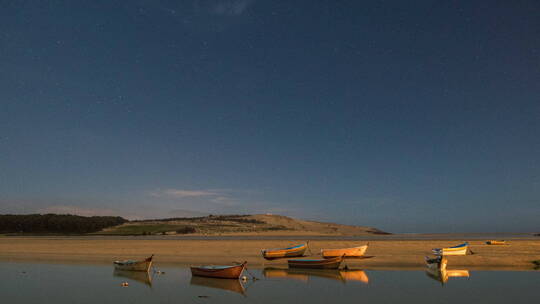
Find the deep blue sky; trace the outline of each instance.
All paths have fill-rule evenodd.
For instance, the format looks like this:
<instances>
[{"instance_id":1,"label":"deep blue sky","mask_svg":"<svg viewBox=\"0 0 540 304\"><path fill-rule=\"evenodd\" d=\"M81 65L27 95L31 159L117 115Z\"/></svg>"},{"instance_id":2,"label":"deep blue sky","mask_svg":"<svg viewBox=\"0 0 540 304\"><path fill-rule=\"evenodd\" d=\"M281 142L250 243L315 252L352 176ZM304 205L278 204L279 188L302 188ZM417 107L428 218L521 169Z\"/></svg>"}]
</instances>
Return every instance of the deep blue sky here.
<instances>
[{"instance_id":1,"label":"deep blue sky","mask_svg":"<svg viewBox=\"0 0 540 304\"><path fill-rule=\"evenodd\" d=\"M275 213L303 218L373 226L392 232L539 231L540 207L540 1L267 1L259 0L141 1L5 1L0 1L0 213L73 212L84 214L116 214L129 217L165 217L217 213Z\"/></svg>"}]
</instances>

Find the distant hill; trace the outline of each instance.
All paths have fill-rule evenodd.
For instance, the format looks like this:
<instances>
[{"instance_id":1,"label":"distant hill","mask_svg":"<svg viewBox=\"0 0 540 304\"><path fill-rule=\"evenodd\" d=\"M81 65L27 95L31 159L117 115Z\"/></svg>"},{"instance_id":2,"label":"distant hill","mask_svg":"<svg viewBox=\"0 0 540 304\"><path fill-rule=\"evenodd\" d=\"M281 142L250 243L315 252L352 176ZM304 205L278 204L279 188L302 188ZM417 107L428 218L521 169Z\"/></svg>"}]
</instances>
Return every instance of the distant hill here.
<instances>
[{"instance_id":1,"label":"distant hill","mask_svg":"<svg viewBox=\"0 0 540 304\"><path fill-rule=\"evenodd\" d=\"M118 226L107 228L97 233L103 235L165 235L186 234L209 235L337 235L348 236L359 235L390 234L372 227L344 225L312 221L301 220L279 215L259 214L257 215L225 215L185 218L176 218L135 221L127 222Z\"/></svg>"}]
</instances>

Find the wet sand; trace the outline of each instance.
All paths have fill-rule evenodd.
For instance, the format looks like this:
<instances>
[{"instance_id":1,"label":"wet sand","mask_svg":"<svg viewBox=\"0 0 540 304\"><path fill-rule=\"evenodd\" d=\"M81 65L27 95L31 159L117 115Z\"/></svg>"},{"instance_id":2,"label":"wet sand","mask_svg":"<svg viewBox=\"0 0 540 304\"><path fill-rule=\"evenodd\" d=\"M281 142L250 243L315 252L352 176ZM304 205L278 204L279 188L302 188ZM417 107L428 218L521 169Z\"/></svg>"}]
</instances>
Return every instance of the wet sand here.
<instances>
[{"instance_id":1,"label":"wet sand","mask_svg":"<svg viewBox=\"0 0 540 304\"><path fill-rule=\"evenodd\" d=\"M107 237L86 239L82 237L78 238L48 237L0 237L0 261L18 261L96 263L110 263L114 260L129 258L142 258L155 253L155 264L173 264L181 266L193 264L229 264L234 261L247 261L251 267L286 266L286 259L267 261L261 257L260 250L264 248L281 248L304 242L306 239L290 240L270 240L242 239L212 240L116 239ZM540 240L510 240L507 245L491 246L479 240L469 240L472 255L449 257L449 264L453 268L465 268L471 270L491 269L498 270L533 270L532 260L540 260ZM431 248L453 246L466 239L452 240L402 240L390 239L388 240L370 240L366 255L374 257L366 259L347 259L346 264L350 267L368 269L421 269L425 267L424 256L431 255ZM321 248L339 248L363 245L367 241L337 240L311 240L309 245L312 256L318 256Z\"/></svg>"}]
</instances>

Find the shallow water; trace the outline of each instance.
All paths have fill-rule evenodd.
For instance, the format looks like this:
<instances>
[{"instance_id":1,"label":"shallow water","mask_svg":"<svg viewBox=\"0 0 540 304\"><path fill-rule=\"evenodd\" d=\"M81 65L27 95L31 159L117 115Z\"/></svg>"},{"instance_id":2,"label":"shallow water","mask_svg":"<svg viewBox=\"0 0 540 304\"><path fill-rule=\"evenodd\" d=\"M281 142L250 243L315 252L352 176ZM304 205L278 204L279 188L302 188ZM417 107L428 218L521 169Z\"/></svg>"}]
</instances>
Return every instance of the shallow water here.
<instances>
[{"instance_id":1,"label":"shallow water","mask_svg":"<svg viewBox=\"0 0 540 304\"><path fill-rule=\"evenodd\" d=\"M156 267L165 274L153 273L149 276L139 273L114 272L112 266L24 263L0 263L0 270L3 275L0 286L3 303L53 303L57 304L70 303L362 303L453 303L460 301L471 303L538 303L540 299L538 288L540 281L540 272L484 271L469 272L462 269L447 272L443 274L420 271L363 271L359 270L339 271L312 271L271 268L249 270L260 280L243 282L232 280L209 279L192 277L187 268ZM128 282L128 287L121 287L122 282Z\"/></svg>"}]
</instances>

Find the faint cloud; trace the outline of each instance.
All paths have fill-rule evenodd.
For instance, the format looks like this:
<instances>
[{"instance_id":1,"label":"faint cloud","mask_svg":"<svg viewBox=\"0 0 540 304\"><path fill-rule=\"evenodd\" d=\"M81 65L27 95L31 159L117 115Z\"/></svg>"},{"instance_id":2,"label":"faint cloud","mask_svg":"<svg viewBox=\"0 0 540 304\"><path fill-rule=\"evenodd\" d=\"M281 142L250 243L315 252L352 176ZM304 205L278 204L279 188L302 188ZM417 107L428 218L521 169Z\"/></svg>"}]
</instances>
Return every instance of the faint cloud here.
<instances>
[{"instance_id":1,"label":"faint cloud","mask_svg":"<svg viewBox=\"0 0 540 304\"><path fill-rule=\"evenodd\" d=\"M154 192L152 192L150 196L159 197L182 198L191 197L215 196L220 194L210 190L192 190L170 189L164 189L166 190L161 190Z\"/></svg>"},{"instance_id":2,"label":"faint cloud","mask_svg":"<svg viewBox=\"0 0 540 304\"><path fill-rule=\"evenodd\" d=\"M209 189L197 190L175 189L165 189L156 191L150 193L151 196L158 198L165 198L179 200L187 200L203 202L207 202L218 205L233 206L238 204L237 200L234 196L234 191L225 189Z\"/></svg>"},{"instance_id":3,"label":"faint cloud","mask_svg":"<svg viewBox=\"0 0 540 304\"><path fill-rule=\"evenodd\" d=\"M249 7L253 0L225 0L223 1L219 1L210 9L213 14L225 16L238 16L242 14Z\"/></svg>"}]
</instances>

